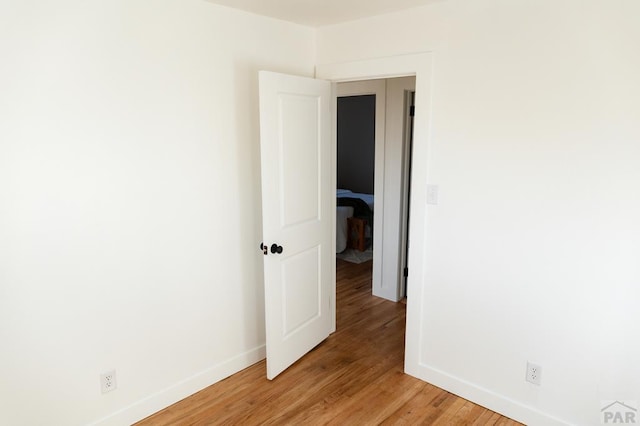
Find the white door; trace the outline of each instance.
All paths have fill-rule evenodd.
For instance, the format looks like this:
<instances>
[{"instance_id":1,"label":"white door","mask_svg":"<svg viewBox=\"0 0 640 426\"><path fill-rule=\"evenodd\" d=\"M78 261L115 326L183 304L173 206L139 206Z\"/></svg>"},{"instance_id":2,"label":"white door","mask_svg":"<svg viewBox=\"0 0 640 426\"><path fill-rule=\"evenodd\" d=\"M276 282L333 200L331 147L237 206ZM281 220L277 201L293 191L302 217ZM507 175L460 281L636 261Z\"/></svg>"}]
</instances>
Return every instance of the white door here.
<instances>
[{"instance_id":1,"label":"white door","mask_svg":"<svg viewBox=\"0 0 640 426\"><path fill-rule=\"evenodd\" d=\"M332 187L331 112L331 87L330 82L261 71L259 75L263 224L267 370L267 378L272 379L326 338L331 331L333 311L331 307L335 262L332 233L335 213L335 192Z\"/></svg>"}]
</instances>

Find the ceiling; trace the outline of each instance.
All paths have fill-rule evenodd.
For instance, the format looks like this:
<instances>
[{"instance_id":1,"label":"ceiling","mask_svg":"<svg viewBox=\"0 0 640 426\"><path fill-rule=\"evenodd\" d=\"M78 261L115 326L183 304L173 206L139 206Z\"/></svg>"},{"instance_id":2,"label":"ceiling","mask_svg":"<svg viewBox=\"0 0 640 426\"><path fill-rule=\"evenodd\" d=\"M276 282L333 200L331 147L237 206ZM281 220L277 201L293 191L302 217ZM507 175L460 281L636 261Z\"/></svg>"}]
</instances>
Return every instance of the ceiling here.
<instances>
[{"instance_id":1,"label":"ceiling","mask_svg":"<svg viewBox=\"0 0 640 426\"><path fill-rule=\"evenodd\" d=\"M315 27L343 22L378 15L384 14L429 4L443 0L206 0L212 3L243 10L256 14L267 16L300 24Z\"/></svg>"}]
</instances>

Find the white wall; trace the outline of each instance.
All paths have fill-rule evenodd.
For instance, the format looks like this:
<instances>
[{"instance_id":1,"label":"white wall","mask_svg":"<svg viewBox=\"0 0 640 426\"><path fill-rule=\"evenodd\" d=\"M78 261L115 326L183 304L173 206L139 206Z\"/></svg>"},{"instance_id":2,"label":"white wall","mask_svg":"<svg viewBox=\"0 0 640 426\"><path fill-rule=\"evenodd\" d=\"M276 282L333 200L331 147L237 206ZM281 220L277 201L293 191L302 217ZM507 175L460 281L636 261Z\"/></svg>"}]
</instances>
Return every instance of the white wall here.
<instances>
[{"instance_id":1,"label":"white wall","mask_svg":"<svg viewBox=\"0 0 640 426\"><path fill-rule=\"evenodd\" d=\"M318 64L328 64L432 50L434 56L428 155L413 167L427 167L428 183L439 185L439 205L427 207L425 273L422 286L419 363L414 370L419 376L530 424L555 423L600 424L601 400L640 400L640 317L636 308L640 293L640 195L640 85L639 26L640 4L634 1L560 0L452 0L409 11L319 29L318 37ZM527 359L543 367L542 385L538 388L523 381Z\"/></svg>"},{"instance_id":2,"label":"white wall","mask_svg":"<svg viewBox=\"0 0 640 426\"><path fill-rule=\"evenodd\" d=\"M234 11L199 0L43 1L0 3L0 272L0 424L23 425L52 424L83 425L117 413L103 423L128 424L262 358L264 341L260 205L260 170L257 103L257 70L265 69L309 76L313 71L315 42L312 29ZM116 368L119 389L104 396L99 391L99 373Z\"/></svg>"}]
</instances>

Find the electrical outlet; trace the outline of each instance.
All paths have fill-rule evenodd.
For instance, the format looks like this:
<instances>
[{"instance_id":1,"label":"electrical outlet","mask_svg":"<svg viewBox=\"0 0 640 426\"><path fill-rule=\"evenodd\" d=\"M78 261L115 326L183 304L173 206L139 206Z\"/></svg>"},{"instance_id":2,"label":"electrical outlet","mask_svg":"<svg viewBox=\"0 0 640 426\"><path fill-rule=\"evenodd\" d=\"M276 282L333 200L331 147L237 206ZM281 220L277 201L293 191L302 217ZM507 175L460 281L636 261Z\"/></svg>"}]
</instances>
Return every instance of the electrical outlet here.
<instances>
[{"instance_id":1,"label":"electrical outlet","mask_svg":"<svg viewBox=\"0 0 640 426\"><path fill-rule=\"evenodd\" d=\"M110 371L102 374L101 373L100 378L101 390L103 394L110 392L117 388L116 373L115 369Z\"/></svg>"},{"instance_id":2,"label":"electrical outlet","mask_svg":"<svg viewBox=\"0 0 640 426\"><path fill-rule=\"evenodd\" d=\"M541 385L541 375L542 371L540 366L529 362L527 362L526 381L536 385Z\"/></svg>"}]
</instances>

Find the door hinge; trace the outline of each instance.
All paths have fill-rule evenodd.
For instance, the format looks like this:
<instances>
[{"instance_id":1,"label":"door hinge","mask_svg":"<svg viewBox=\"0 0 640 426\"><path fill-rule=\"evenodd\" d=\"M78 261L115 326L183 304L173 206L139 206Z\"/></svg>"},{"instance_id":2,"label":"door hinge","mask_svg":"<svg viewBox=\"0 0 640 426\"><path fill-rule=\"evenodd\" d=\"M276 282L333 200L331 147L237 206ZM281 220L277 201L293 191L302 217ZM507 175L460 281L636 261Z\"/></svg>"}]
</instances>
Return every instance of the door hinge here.
<instances>
[{"instance_id":1,"label":"door hinge","mask_svg":"<svg viewBox=\"0 0 640 426\"><path fill-rule=\"evenodd\" d=\"M404 276L405 278L408 277L409 272L408 267L405 267L404 270Z\"/></svg>"},{"instance_id":2,"label":"door hinge","mask_svg":"<svg viewBox=\"0 0 640 426\"><path fill-rule=\"evenodd\" d=\"M409 116L410 115L412 117L416 116L415 115L415 106L411 105L413 106L410 106Z\"/></svg>"}]
</instances>

